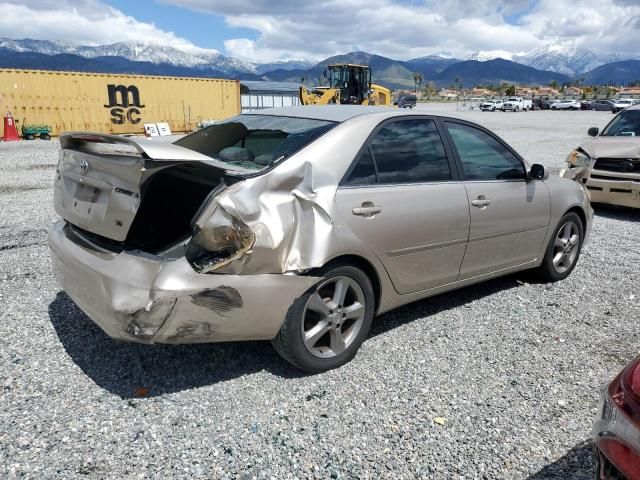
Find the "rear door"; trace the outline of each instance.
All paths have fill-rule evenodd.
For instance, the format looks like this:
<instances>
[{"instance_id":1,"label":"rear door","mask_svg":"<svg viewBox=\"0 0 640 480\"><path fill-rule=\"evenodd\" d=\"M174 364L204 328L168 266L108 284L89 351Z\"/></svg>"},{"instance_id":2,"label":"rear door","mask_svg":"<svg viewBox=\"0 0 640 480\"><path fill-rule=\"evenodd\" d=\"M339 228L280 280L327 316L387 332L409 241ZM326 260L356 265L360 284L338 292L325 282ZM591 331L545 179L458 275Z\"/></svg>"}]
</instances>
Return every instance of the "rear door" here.
<instances>
[{"instance_id":1,"label":"rear door","mask_svg":"<svg viewBox=\"0 0 640 480\"><path fill-rule=\"evenodd\" d=\"M444 122L450 140L454 148L458 165L468 197L471 222L469 241L460 272L460 279L470 278L535 261L542 247L550 221L550 196L546 185L540 181L528 181L524 162L503 142L488 131L464 122L451 120Z\"/></svg>"},{"instance_id":2,"label":"rear door","mask_svg":"<svg viewBox=\"0 0 640 480\"><path fill-rule=\"evenodd\" d=\"M469 207L464 186L459 180L455 164L446 149L435 121L424 116L388 120L378 127L364 146L339 188L336 197L340 225L348 228L377 255L386 268L397 292L405 294L427 289L455 281L458 276L467 241L469 226Z\"/></svg>"}]
</instances>

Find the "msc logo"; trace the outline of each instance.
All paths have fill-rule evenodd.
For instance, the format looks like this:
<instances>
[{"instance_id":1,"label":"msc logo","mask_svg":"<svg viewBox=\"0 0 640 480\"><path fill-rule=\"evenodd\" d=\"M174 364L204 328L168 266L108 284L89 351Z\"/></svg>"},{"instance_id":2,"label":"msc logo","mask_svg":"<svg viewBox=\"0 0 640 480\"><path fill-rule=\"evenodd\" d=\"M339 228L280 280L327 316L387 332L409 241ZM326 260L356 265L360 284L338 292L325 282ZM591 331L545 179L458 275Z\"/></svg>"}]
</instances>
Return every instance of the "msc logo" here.
<instances>
[{"instance_id":1,"label":"msc logo","mask_svg":"<svg viewBox=\"0 0 640 480\"><path fill-rule=\"evenodd\" d=\"M108 87L108 104L103 106L110 109L111 118L112 124L121 125L127 122L132 124L136 124L140 122L141 109L146 106L141 104L139 91L137 87L132 85L127 87L123 85L116 85L110 84Z\"/></svg>"}]
</instances>

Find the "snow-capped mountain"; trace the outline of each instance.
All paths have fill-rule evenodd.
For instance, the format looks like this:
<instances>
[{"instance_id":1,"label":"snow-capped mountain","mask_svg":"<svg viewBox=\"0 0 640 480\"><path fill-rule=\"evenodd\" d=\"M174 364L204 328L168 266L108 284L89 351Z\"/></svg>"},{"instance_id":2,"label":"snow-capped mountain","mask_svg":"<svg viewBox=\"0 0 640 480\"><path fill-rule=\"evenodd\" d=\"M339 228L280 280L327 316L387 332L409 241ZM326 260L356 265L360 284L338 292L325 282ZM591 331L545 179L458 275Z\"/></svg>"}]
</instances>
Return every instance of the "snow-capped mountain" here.
<instances>
[{"instance_id":1,"label":"snow-capped mountain","mask_svg":"<svg viewBox=\"0 0 640 480\"><path fill-rule=\"evenodd\" d=\"M34 52L49 55L53 55L65 53L74 46L60 42L26 39L22 40L4 39L0 39L0 48L5 48L5 49L17 52Z\"/></svg>"},{"instance_id":2,"label":"snow-capped mountain","mask_svg":"<svg viewBox=\"0 0 640 480\"><path fill-rule=\"evenodd\" d=\"M103 57L110 57L107 63L112 64L115 59L133 62L147 62L138 66L138 70L157 72L166 66L167 74L199 75L220 74L232 78L240 78L251 79L273 77L269 73L279 71L286 77L286 70L307 70L313 67L315 63L303 60L289 60L260 64L247 62L231 56L226 56L215 50L190 46L181 48L149 42L135 41L96 46L76 45L64 42L28 39L18 40L0 38L0 49L20 55L34 53L51 56L65 54L70 54L104 63ZM581 77L584 73L606 64L626 60L640 59L640 56L632 57L620 55L599 55L589 50L573 45L548 45L528 52L514 54L503 50L481 51L468 55L463 59L485 62L500 58L511 61L540 70L558 73L574 78ZM448 53L440 53L405 61L386 60L397 63L409 71L419 70L430 77L440 73L450 66L463 61L455 58ZM382 57L366 54L363 61ZM374 62L371 66L375 70L386 68ZM37 63L34 59L30 65Z\"/></svg>"},{"instance_id":3,"label":"snow-capped mountain","mask_svg":"<svg viewBox=\"0 0 640 480\"><path fill-rule=\"evenodd\" d=\"M489 51L483 51L475 52L466 56L464 59L466 61L477 61L484 62L500 58L508 60L512 60L513 55L507 51L497 50L493 50Z\"/></svg>"},{"instance_id":4,"label":"snow-capped mountain","mask_svg":"<svg viewBox=\"0 0 640 480\"><path fill-rule=\"evenodd\" d=\"M28 39L20 40L0 39L0 47L17 52L34 52L48 55L65 54L73 54L86 58L109 57L121 57L131 61L144 62L202 69L213 69L226 73L256 73L256 65L231 57L224 56L215 50L199 48L182 49L150 42L132 41L99 46L93 46L73 45L60 42L45 41Z\"/></svg>"},{"instance_id":5,"label":"snow-capped mountain","mask_svg":"<svg viewBox=\"0 0 640 480\"><path fill-rule=\"evenodd\" d=\"M617 55L598 55L587 49L575 46L547 45L522 55L514 56L513 61L542 70L552 71L570 76L576 76L608 63L629 59L628 57Z\"/></svg>"}]
</instances>

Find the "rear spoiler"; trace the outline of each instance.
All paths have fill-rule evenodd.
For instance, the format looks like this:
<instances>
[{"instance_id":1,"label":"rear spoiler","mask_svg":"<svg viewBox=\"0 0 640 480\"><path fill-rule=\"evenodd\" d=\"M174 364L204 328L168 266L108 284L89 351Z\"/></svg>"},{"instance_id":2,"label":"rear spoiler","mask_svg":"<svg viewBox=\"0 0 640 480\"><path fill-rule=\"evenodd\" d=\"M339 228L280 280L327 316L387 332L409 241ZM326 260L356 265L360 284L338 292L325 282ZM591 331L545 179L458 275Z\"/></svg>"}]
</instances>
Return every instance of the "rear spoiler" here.
<instances>
[{"instance_id":1,"label":"rear spoiler","mask_svg":"<svg viewBox=\"0 0 640 480\"><path fill-rule=\"evenodd\" d=\"M86 132L67 132L60 135L59 139L62 149L69 150L91 150L95 151L97 147L102 146L107 147L105 150L117 151L117 148L109 149L108 146L114 147L121 146L128 147L127 150L131 153L136 153L144 158L159 161L192 161L211 162L211 158L192 150L170 143L151 140L140 137L111 135L98 133Z\"/></svg>"}]
</instances>

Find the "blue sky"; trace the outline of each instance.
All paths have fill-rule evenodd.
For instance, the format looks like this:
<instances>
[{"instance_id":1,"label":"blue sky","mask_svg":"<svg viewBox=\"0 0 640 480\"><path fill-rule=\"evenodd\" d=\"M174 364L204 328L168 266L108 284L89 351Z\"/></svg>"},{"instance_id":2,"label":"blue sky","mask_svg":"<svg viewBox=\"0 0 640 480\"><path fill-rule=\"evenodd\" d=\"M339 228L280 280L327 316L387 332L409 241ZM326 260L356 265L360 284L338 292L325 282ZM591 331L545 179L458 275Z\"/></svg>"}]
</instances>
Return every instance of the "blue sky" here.
<instances>
[{"instance_id":1,"label":"blue sky","mask_svg":"<svg viewBox=\"0 0 640 480\"><path fill-rule=\"evenodd\" d=\"M152 0L105 0L105 2L142 22L153 23L162 30L171 31L177 35L190 41L203 48L212 48L223 52L225 39L240 37L255 40L257 36L257 31L245 28L232 28L227 25L223 16L212 13L203 13L182 7L170 5Z\"/></svg>"}]
</instances>

